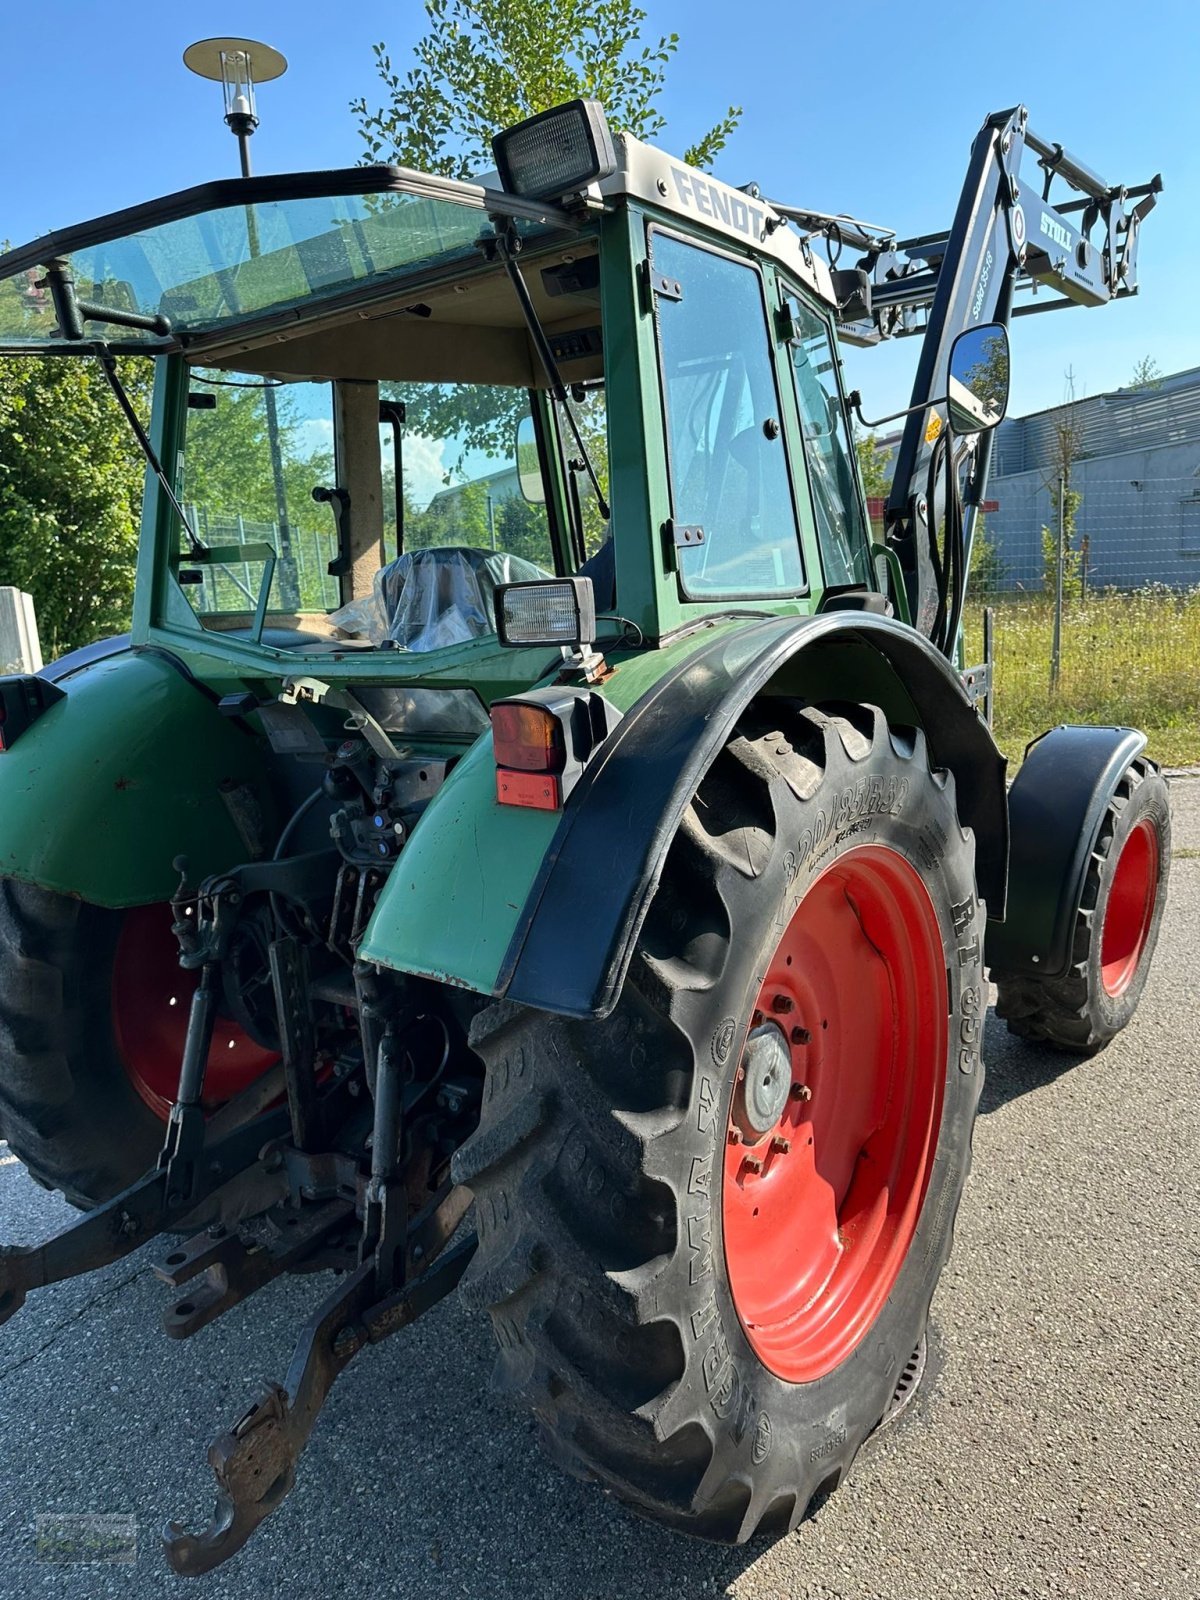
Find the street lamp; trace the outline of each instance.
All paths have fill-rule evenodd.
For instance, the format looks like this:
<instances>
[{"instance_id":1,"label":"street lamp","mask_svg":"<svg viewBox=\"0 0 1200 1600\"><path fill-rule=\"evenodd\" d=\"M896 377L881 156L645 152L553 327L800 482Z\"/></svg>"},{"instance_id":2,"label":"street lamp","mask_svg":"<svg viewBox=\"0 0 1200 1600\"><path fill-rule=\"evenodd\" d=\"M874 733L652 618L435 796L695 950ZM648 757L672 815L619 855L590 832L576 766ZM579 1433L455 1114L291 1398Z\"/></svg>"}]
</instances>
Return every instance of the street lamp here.
<instances>
[{"instance_id":1,"label":"street lamp","mask_svg":"<svg viewBox=\"0 0 1200 1600\"><path fill-rule=\"evenodd\" d=\"M184 65L198 76L223 84L226 122L238 140L242 175L250 177L249 139L258 125L255 100L255 85L280 78L287 69L286 57L272 48L256 41L238 38L212 38L193 43L183 52Z\"/></svg>"},{"instance_id":2,"label":"street lamp","mask_svg":"<svg viewBox=\"0 0 1200 1600\"><path fill-rule=\"evenodd\" d=\"M248 39L218 37L195 42L183 52L183 62L190 71L205 79L223 83L225 121L238 140L241 174L245 179L251 175L249 140L258 125L254 84L277 80L287 69L286 57L268 45ZM284 610L297 611L300 601L298 573L292 546L274 389L268 380L263 391L266 426L279 530L280 592ZM257 225L252 206L247 208L248 247L253 260L260 254Z\"/></svg>"}]
</instances>

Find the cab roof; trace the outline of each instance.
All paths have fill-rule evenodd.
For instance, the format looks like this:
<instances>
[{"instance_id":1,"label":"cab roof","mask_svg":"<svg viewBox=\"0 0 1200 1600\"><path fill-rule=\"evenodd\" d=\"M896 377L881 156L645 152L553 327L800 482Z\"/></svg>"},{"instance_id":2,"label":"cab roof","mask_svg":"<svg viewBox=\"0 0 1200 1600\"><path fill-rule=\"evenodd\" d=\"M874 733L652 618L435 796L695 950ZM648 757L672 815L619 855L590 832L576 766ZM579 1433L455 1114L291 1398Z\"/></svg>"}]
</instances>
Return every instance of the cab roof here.
<instances>
[{"instance_id":1,"label":"cab roof","mask_svg":"<svg viewBox=\"0 0 1200 1600\"><path fill-rule=\"evenodd\" d=\"M405 330L389 329L384 347L407 342L432 346L416 366L448 379L432 325L439 321L485 325L479 293L472 316L438 317L423 296L486 264L478 245L494 218L509 218L531 257L545 252L578 253L594 213L633 198L660 214L776 260L826 303L834 304L829 269L757 192L738 190L626 135L616 137L617 171L567 208L520 198L496 188L383 165L213 181L52 233L0 256L0 353L85 352L101 337L114 353L160 354L182 349L214 366L267 341L280 374L315 375L321 364L283 346L340 326L342 346L361 345L355 369L336 376L422 376L360 369L381 363L384 348L361 328L362 322L399 317ZM522 383L539 378L514 314L508 330L523 352L514 365L512 352L499 351L482 378ZM81 313L84 339L64 337L47 268L65 269ZM582 303L541 308L565 328L597 319Z\"/></svg>"}]
</instances>

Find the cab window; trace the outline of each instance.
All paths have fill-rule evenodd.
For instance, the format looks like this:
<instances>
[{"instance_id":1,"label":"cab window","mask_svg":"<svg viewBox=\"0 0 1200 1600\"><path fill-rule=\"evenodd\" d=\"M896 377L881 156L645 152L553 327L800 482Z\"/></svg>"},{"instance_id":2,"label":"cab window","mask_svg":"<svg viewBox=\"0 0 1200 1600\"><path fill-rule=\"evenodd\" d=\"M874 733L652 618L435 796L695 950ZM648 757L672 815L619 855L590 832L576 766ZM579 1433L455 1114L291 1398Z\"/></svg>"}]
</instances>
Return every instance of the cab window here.
<instances>
[{"instance_id":1,"label":"cab window","mask_svg":"<svg viewBox=\"0 0 1200 1600\"><path fill-rule=\"evenodd\" d=\"M839 390L836 359L826 323L799 298L788 300L793 326L792 361L807 470L826 585L875 584L871 571L866 528L844 408Z\"/></svg>"},{"instance_id":2,"label":"cab window","mask_svg":"<svg viewBox=\"0 0 1200 1600\"><path fill-rule=\"evenodd\" d=\"M655 231L651 238L654 277L679 287L656 295L673 517L676 528L700 528L701 542L680 546L677 553L683 592L694 599L794 595L805 587L794 498L784 442L770 331L761 278L755 267Z\"/></svg>"}]
</instances>

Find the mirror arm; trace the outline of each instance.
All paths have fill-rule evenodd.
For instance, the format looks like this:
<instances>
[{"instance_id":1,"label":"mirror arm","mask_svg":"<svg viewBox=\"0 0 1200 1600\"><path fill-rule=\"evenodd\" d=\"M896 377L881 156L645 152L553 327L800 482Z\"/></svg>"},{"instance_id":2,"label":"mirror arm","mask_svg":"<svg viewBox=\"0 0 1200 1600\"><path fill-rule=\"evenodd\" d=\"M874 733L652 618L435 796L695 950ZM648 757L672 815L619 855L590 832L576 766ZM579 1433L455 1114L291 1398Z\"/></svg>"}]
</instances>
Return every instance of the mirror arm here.
<instances>
[{"instance_id":1,"label":"mirror arm","mask_svg":"<svg viewBox=\"0 0 1200 1600\"><path fill-rule=\"evenodd\" d=\"M860 425L870 430L892 421L941 405L949 405L949 396L933 397L918 404L874 420L868 420L861 413L861 393L857 390L852 390L846 397L847 405L852 408Z\"/></svg>"}]
</instances>

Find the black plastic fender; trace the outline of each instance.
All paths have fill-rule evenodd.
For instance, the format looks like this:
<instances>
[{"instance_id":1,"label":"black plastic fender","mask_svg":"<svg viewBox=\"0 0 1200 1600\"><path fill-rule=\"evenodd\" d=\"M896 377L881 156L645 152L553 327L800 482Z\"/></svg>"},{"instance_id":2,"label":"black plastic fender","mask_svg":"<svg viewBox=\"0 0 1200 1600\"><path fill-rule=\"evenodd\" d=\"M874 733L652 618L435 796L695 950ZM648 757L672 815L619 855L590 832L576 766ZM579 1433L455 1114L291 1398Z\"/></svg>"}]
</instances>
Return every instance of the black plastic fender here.
<instances>
[{"instance_id":1,"label":"black plastic fender","mask_svg":"<svg viewBox=\"0 0 1200 1600\"><path fill-rule=\"evenodd\" d=\"M1063 977L1069 964L1070 944L1091 853L1112 795L1124 771L1146 745L1146 734L1130 728L1061 725L1032 742L1009 794L1011 845L1007 912L1003 922L988 920L984 961L994 971L1048 978Z\"/></svg>"},{"instance_id":2,"label":"black plastic fender","mask_svg":"<svg viewBox=\"0 0 1200 1600\"><path fill-rule=\"evenodd\" d=\"M1007 874L1006 764L952 666L922 635L903 623L875 615L841 612L805 618L764 618L719 634L664 677L633 706L593 759L566 806L497 976L496 993L519 1003L573 1016L606 1016L615 1004L672 839L702 776L730 735L740 713L801 655L833 642L858 646L880 678L901 686L925 728L932 762L954 772L961 820L976 833L978 892L990 905L1003 909ZM773 692L794 692L781 682Z\"/></svg>"}]
</instances>

